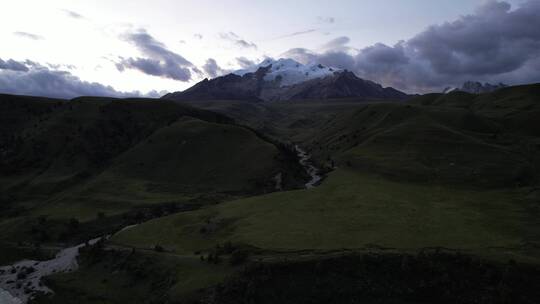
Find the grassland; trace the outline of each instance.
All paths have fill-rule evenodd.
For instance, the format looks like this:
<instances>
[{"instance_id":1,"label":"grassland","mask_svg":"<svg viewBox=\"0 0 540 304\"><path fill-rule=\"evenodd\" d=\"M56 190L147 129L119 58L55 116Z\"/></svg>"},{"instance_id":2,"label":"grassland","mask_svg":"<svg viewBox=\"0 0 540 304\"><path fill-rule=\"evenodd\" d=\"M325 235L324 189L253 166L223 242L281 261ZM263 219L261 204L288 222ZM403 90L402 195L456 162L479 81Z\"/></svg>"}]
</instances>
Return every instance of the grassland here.
<instances>
[{"instance_id":1,"label":"grassland","mask_svg":"<svg viewBox=\"0 0 540 304\"><path fill-rule=\"evenodd\" d=\"M48 283L59 292L55 297L44 297L38 300L37 303L72 303L74 299L80 304L113 303L156 303L171 302L192 303L199 299L201 295L199 292L206 287L215 285L223 281L237 269L227 264L216 265L201 262L198 257L189 257L177 256L164 253L159 254L154 252L139 252L133 253L120 251L99 254L99 260L92 260L84 259L80 270L75 273L60 274L49 277Z\"/></svg>"},{"instance_id":2,"label":"grassland","mask_svg":"<svg viewBox=\"0 0 540 304\"><path fill-rule=\"evenodd\" d=\"M211 248L217 244L229 241L248 244L260 248L272 250L329 250L379 247L412 250L428 247L443 247L472 252L487 256L496 253L509 258L538 262L538 252L527 252L525 244L537 244L540 234L537 212L531 213L536 204L522 199L523 193L516 189L484 190L462 189L438 185L420 185L390 181L378 176L368 175L346 170L338 170L330 175L323 185L315 189L277 193L230 202L204 209L153 220L115 236L112 242L124 245L146 248L159 244L178 253L190 253ZM218 228L215 232L208 234L200 232L209 223L214 223Z\"/></svg>"},{"instance_id":3,"label":"grassland","mask_svg":"<svg viewBox=\"0 0 540 304\"><path fill-rule=\"evenodd\" d=\"M267 141L251 129L237 125L230 118L214 113L168 102L140 99L81 98L73 101L55 100L5 95L0 97L1 116L8 119L0 123L0 144L2 156L0 163L0 214L0 240L32 243L77 241L91 233L111 233L122 225L160 215L165 207L170 213L190 205L214 204L223 201L277 190L274 176L282 174L282 186L287 189L301 187L304 173L293 157L283 148ZM69 229L69 221L77 221L82 224L75 229ZM107 217L107 222L100 221L97 217Z\"/></svg>"},{"instance_id":4,"label":"grassland","mask_svg":"<svg viewBox=\"0 0 540 304\"><path fill-rule=\"evenodd\" d=\"M114 235L98 260L84 264L79 272L49 278L59 295L42 301L94 303L144 302L158 293L172 302L191 302L209 294L204 289L225 282L223 288L237 288L228 278L243 270L228 265L227 260L215 264L200 260L201 255L208 256L226 243L253 250L252 262L259 260L294 267L282 262L286 260L298 261L308 257L314 260L307 273L317 268L321 258L346 253L369 253L399 256L394 262L402 266L403 256L431 248L467 254L496 263L518 264L529 270L540 266L540 154L538 84L506 89L480 96L462 93L424 95L398 104L354 100L308 101L266 104L228 101L190 102L198 110L182 105L167 104L156 109L145 103L95 100L75 101L72 108L49 103L50 109L33 110L29 124L23 120L12 121L27 130L25 135L36 140L29 147L7 138L21 153L11 159L16 168L29 169L1 175L1 187L26 196L14 204L4 197L4 209L17 216L6 216L0 221L1 239L12 245L18 236L25 236L28 223L41 229L36 220L47 214L47 228L62 233L72 216L81 220L80 235L103 233L97 226L117 230L123 223L126 212L169 203L200 203L202 208L184 212L160 212L149 221ZM312 154L317 165L329 174L320 186L309 190L291 190L301 182L301 174L281 148L264 138L301 145ZM47 150L42 160L32 148L38 140L71 125L74 121L82 121L82 131L73 145L64 136L51 137L55 147L65 145L67 149ZM287 191L269 193L276 187L272 178L279 172L289 172ZM451 267L427 261L428 273ZM492 276L489 267L480 266L481 277ZM225 117L209 110L231 117L250 128L237 125ZM260 283L267 280L268 269L263 267ZM121 145L111 145L105 135L114 137ZM99 145L106 145L105 153L96 153ZM98 211L105 212L106 218L95 219ZM30 170L30 163L39 165L39 171ZM47 191L51 183L62 190ZM436 280L446 281L449 277L442 274ZM97 155L106 162L94 162ZM85 147L73 155L75 147ZM331 281L331 273L321 279ZM28 113L23 106L17 113ZM420 275L419 287L426 278ZM100 135L87 137L90 131Z\"/></svg>"}]
</instances>

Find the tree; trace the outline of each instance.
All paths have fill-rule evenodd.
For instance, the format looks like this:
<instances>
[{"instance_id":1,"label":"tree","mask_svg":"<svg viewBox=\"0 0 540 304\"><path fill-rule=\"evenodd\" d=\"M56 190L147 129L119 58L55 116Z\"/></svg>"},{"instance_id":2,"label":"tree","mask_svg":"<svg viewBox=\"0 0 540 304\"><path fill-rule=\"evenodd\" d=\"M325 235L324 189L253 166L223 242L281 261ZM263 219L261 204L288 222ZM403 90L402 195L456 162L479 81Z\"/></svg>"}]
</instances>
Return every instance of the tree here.
<instances>
[{"instance_id":1,"label":"tree","mask_svg":"<svg viewBox=\"0 0 540 304\"><path fill-rule=\"evenodd\" d=\"M80 225L79 220L75 218L71 218L69 221L68 225L71 230L78 230L78 229Z\"/></svg>"},{"instance_id":2,"label":"tree","mask_svg":"<svg viewBox=\"0 0 540 304\"><path fill-rule=\"evenodd\" d=\"M100 220L104 219L106 216L104 212L101 211L97 213L97 219Z\"/></svg>"},{"instance_id":3,"label":"tree","mask_svg":"<svg viewBox=\"0 0 540 304\"><path fill-rule=\"evenodd\" d=\"M232 253L229 263L234 266L237 265L239 265L245 263L248 259L249 255L248 251L244 250L236 250Z\"/></svg>"}]
</instances>

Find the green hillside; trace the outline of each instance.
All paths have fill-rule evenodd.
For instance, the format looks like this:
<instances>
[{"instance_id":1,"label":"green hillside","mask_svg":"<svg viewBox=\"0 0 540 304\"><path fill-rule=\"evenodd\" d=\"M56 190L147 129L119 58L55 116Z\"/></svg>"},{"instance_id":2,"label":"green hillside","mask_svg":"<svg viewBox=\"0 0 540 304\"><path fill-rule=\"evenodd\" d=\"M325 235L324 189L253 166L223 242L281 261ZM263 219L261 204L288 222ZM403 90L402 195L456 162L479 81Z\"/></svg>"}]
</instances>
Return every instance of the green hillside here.
<instances>
[{"instance_id":1,"label":"green hillside","mask_svg":"<svg viewBox=\"0 0 540 304\"><path fill-rule=\"evenodd\" d=\"M281 175L279 188L286 189L302 187L305 178L303 170L292 153L283 147L269 142L253 130L237 125L228 117L208 111L164 101L139 99L81 98L70 101L45 99L4 95L0 100L2 115L10 119L2 122L0 144L3 155L0 168L0 228L0 240L27 242L56 242L71 239L76 242L94 233L110 232L126 224L154 217L164 212L171 212L277 190L276 176ZM69 229L69 222L75 220L85 222L81 229ZM35 235L34 230L46 231Z\"/></svg>"},{"instance_id":2,"label":"green hillside","mask_svg":"<svg viewBox=\"0 0 540 304\"><path fill-rule=\"evenodd\" d=\"M241 102L220 101L192 103L190 105L232 115L238 120L281 140L297 143L306 148L315 158L321 167L332 166L354 168L364 173L385 174L388 178L433 183L471 185L491 188L538 184L540 165L540 140L538 130L540 118L538 92L540 84L506 88L489 94L475 95L462 92L454 92L450 94L431 94L415 97L408 101L395 103L368 102L364 101L298 102L246 105Z\"/></svg>"},{"instance_id":3,"label":"green hillside","mask_svg":"<svg viewBox=\"0 0 540 304\"><path fill-rule=\"evenodd\" d=\"M6 146L18 149L6 159L2 185L17 200L5 200L3 207L14 206L0 222L0 240L9 245L0 260L12 261L14 255L32 256L46 253L14 245L17 239L38 241L42 244L79 240L116 231L129 224L141 223L113 235L106 243L83 249L80 271L47 278L57 295L39 299L38 303L102 303L211 303L294 302L303 294L312 299L329 299L339 289L344 298L371 303L423 303L437 292L449 303L492 303L494 299L511 299L521 303L533 303L539 298L534 287L540 280L540 186L539 85L504 88L493 93L478 95L460 93L419 95L405 102L331 101L309 101L267 104L230 101L175 103L140 100L88 99L54 102L40 112L36 110L27 118L12 121L32 143L12 140ZM287 147L297 144L309 152L325 178L315 189L301 189L307 177ZM281 172L283 191L276 191L276 177ZM281 290L269 299L266 285ZM47 138L47 144L34 148L41 138ZM322 285L314 289L313 278ZM80 220L79 226L73 224L72 217Z\"/></svg>"}]
</instances>

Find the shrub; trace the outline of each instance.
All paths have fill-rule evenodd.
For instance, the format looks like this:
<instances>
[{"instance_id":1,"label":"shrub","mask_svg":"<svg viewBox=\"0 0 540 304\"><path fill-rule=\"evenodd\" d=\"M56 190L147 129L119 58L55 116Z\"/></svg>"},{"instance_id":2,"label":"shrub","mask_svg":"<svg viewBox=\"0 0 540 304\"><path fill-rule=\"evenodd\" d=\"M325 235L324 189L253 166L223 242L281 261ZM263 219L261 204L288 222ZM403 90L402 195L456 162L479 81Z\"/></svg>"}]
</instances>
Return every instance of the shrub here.
<instances>
[{"instance_id":1,"label":"shrub","mask_svg":"<svg viewBox=\"0 0 540 304\"><path fill-rule=\"evenodd\" d=\"M244 263L248 260L249 256L249 252L245 250L237 250L233 252L230 258L230 264L234 266L235 265L239 265Z\"/></svg>"}]
</instances>

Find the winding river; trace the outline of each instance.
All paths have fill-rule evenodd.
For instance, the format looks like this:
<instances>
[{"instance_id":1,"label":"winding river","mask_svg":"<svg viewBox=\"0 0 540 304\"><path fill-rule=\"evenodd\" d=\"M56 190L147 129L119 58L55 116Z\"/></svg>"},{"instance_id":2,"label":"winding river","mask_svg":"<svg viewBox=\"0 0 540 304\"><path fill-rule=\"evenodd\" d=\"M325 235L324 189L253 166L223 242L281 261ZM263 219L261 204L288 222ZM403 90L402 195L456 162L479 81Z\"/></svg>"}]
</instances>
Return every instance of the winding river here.
<instances>
[{"instance_id":1,"label":"winding river","mask_svg":"<svg viewBox=\"0 0 540 304\"><path fill-rule=\"evenodd\" d=\"M85 246L85 244L81 244L76 246L61 250L53 259L45 261L23 260L12 265L0 267L0 304L22 304L26 303L40 293L47 294L54 292L42 283L42 278L57 273L62 273L74 271L78 269L77 256L78 258L80 248ZM102 238L96 238L87 243L92 245L98 242Z\"/></svg>"},{"instance_id":2,"label":"winding river","mask_svg":"<svg viewBox=\"0 0 540 304\"><path fill-rule=\"evenodd\" d=\"M61 250L53 259L45 261L24 260L8 266L0 267L0 304L24 304L40 293L48 294L54 292L46 286L42 284L42 278L55 273L62 273L74 271L78 269L77 256L78 258L80 248L85 246L85 244L81 244L76 246ZM314 166L310 155L296 144L295 149L299 158L299 162L309 175L310 179L305 185L305 189L311 189L317 186L322 179L319 170ZM102 238L97 238L87 242L91 245L96 243ZM131 229L134 225L125 227L121 230Z\"/></svg>"},{"instance_id":3,"label":"winding river","mask_svg":"<svg viewBox=\"0 0 540 304\"><path fill-rule=\"evenodd\" d=\"M310 179L305 185L306 189L311 189L315 187L319 184L322 179L319 170L314 166L310 156L307 152L303 150L296 144L295 149L299 158L299 163L305 168L306 172L310 175Z\"/></svg>"}]
</instances>

